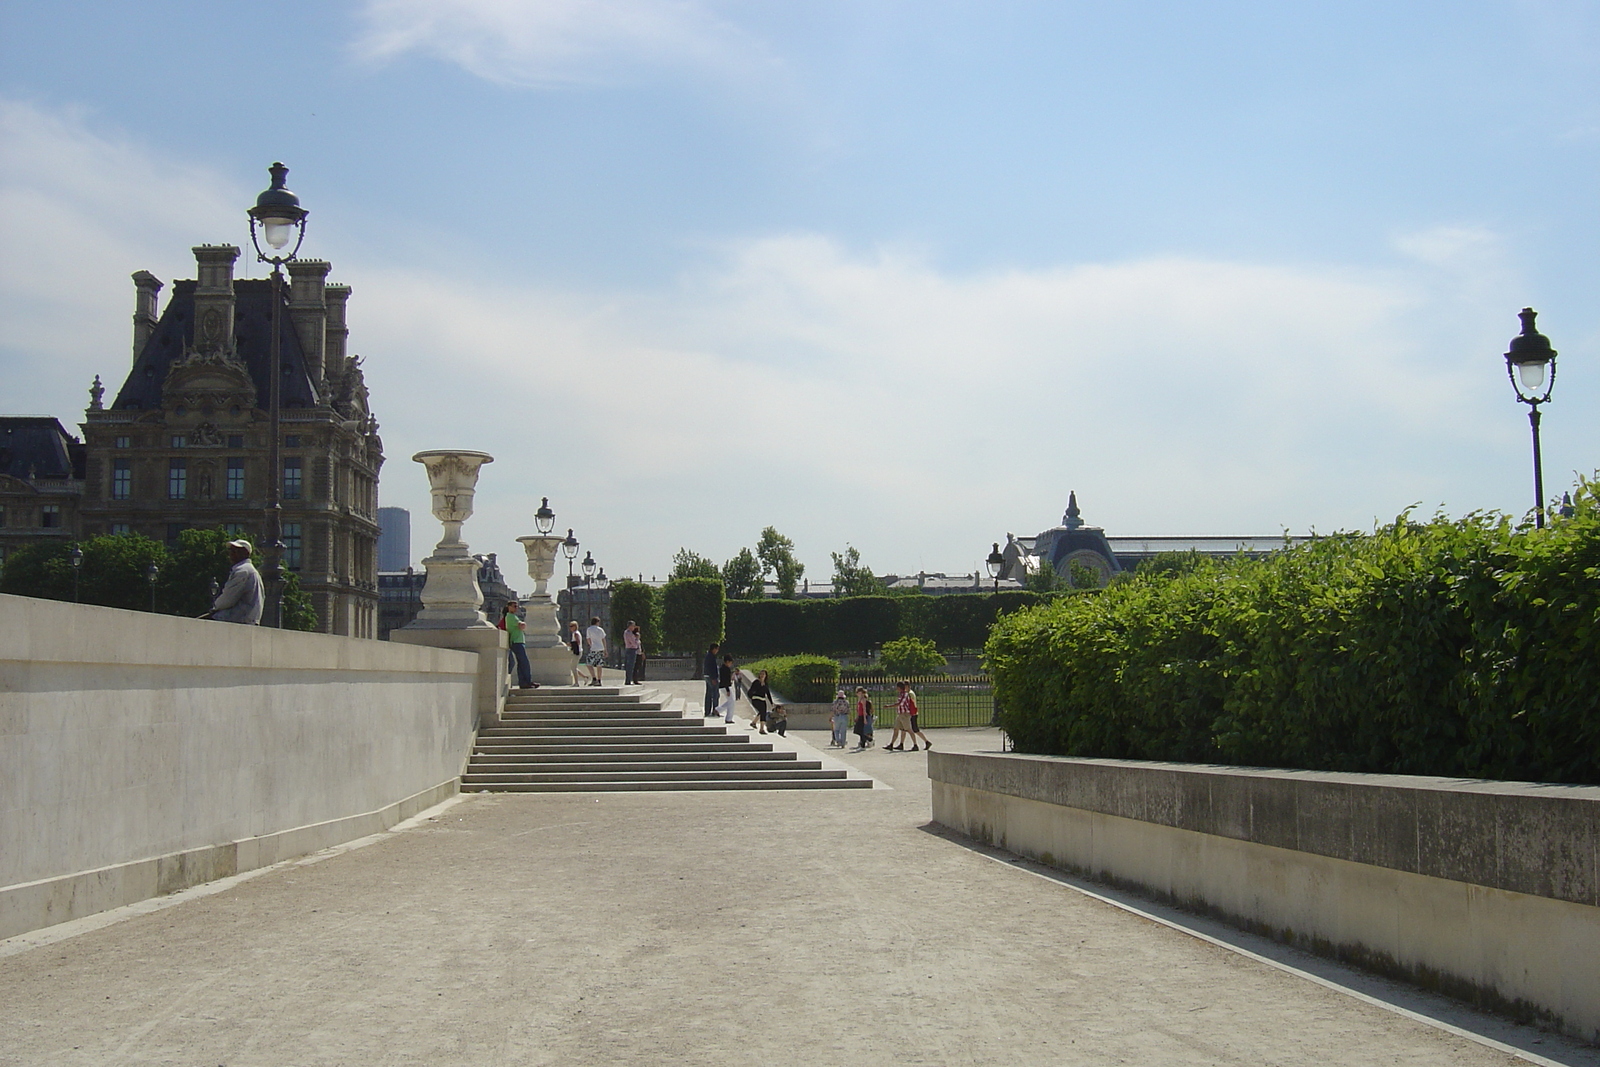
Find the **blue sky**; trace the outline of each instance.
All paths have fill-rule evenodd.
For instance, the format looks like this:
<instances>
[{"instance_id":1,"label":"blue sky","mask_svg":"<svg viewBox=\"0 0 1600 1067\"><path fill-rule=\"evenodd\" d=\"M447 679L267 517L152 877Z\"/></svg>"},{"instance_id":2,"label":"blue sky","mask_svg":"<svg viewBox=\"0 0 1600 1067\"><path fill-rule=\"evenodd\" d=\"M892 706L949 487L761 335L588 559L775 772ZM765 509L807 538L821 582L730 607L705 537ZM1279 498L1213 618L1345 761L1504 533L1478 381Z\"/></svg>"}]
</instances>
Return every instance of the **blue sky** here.
<instances>
[{"instance_id":1,"label":"blue sky","mask_svg":"<svg viewBox=\"0 0 1600 1067\"><path fill-rule=\"evenodd\" d=\"M426 490L412 451L465 446L493 452L466 535L476 550L512 554L543 494L611 573L663 574L680 544L723 560L772 523L792 536L814 577L848 541L879 571L972 570L994 540L1052 526L1075 488L1088 518L1115 533L1250 533L1365 528L1407 506L1522 511L1531 496L1527 428L1499 359L1527 304L1562 354L1544 442L1550 486L1599 467L1600 3L758 3L643 0L381 0L272 6L196 2L0 4L0 358L6 409L78 418L89 378L126 373L132 271L192 278L191 245L248 239L242 215L279 157L312 215L305 249L353 286L351 347L364 355L388 454L382 502L413 508L414 555L427 552Z\"/></svg>"}]
</instances>

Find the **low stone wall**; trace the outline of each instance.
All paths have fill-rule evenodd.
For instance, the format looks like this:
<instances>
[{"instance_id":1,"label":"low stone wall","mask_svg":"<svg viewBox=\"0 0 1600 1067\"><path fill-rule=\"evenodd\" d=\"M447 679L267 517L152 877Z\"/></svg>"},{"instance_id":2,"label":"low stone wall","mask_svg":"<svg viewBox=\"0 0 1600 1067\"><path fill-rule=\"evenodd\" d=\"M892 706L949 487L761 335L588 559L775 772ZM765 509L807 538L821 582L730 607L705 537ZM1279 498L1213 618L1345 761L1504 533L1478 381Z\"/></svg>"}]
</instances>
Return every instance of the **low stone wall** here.
<instances>
[{"instance_id":1,"label":"low stone wall","mask_svg":"<svg viewBox=\"0 0 1600 1067\"><path fill-rule=\"evenodd\" d=\"M934 821L980 840L1061 868L1220 917L1282 940L1414 981L1487 1007L1542 1021L1590 1042L1600 1039L1600 788L1010 755L930 752Z\"/></svg>"},{"instance_id":2,"label":"low stone wall","mask_svg":"<svg viewBox=\"0 0 1600 1067\"><path fill-rule=\"evenodd\" d=\"M454 793L474 735L478 658L474 653L235 625L0 595L0 938L311 852L385 828Z\"/></svg>"}]
</instances>

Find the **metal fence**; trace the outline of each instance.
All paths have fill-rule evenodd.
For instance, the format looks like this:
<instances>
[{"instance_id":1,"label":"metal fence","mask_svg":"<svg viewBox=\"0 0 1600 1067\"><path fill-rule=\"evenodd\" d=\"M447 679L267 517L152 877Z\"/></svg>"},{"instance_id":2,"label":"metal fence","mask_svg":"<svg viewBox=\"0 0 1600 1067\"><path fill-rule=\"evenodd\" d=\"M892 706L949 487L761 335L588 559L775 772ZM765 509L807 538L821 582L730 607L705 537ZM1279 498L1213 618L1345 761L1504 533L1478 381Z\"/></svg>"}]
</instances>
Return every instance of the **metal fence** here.
<instances>
[{"instance_id":1,"label":"metal fence","mask_svg":"<svg viewBox=\"0 0 1600 1067\"><path fill-rule=\"evenodd\" d=\"M908 681L916 695L919 712L918 727L931 728L989 726L994 723L995 712L992 682L987 675L940 675L920 676L903 679L889 678L881 674L860 674L842 673L838 684L853 696L856 687L865 687L872 702L879 731L892 727L897 691L895 683L900 680Z\"/></svg>"}]
</instances>

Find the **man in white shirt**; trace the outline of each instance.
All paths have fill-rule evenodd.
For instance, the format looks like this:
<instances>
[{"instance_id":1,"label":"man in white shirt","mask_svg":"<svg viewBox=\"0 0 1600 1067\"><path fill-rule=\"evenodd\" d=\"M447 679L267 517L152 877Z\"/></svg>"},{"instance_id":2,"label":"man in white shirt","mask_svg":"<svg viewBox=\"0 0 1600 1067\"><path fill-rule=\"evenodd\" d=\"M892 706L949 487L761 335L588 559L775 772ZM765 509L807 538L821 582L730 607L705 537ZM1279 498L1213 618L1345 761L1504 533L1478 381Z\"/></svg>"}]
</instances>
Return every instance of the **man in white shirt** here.
<instances>
[{"instance_id":1,"label":"man in white shirt","mask_svg":"<svg viewBox=\"0 0 1600 1067\"><path fill-rule=\"evenodd\" d=\"M592 617L585 634L588 649L585 659L591 675L590 686L602 686L603 666L607 649L607 635L600 623L599 617Z\"/></svg>"},{"instance_id":2,"label":"man in white shirt","mask_svg":"<svg viewBox=\"0 0 1600 1067\"><path fill-rule=\"evenodd\" d=\"M259 625L263 610L264 596L262 579L250 560L252 545L243 539L229 542L227 548L232 568L225 584L215 599L212 608L204 617L249 625Z\"/></svg>"}]
</instances>

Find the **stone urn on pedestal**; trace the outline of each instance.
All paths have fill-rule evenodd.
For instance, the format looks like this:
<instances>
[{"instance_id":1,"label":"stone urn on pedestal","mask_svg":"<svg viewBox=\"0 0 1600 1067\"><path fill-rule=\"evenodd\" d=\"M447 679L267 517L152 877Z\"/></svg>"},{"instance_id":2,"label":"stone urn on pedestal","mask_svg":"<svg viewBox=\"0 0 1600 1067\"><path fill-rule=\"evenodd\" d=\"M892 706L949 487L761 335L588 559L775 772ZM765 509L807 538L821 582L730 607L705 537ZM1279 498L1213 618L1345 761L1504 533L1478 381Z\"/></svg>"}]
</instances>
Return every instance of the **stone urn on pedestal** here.
<instances>
[{"instance_id":1,"label":"stone urn on pedestal","mask_svg":"<svg viewBox=\"0 0 1600 1067\"><path fill-rule=\"evenodd\" d=\"M416 453L412 459L424 465L430 482L433 515L443 524L444 534L431 555L422 561L428 575L421 596L423 609L405 629L451 629L494 628L482 612L483 599L477 580L479 565L460 536L463 523L471 516L480 467L494 459L484 452L460 450L434 450Z\"/></svg>"},{"instance_id":2,"label":"stone urn on pedestal","mask_svg":"<svg viewBox=\"0 0 1600 1067\"><path fill-rule=\"evenodd\" d=\"M488 453L465 450L433 450L416 453L412 459L424 465L430 484L433 514L444 526L444 535L430 556L423 560L427 578L421 595L422 610L412 622L389 633L392 642L476 651L479 659L476 703L480 724L496 722L507 690L506 635L487 619L482 611L483 598L477 582L478 563L461 537L462 524L472 515L475 490L481 466L494 460Z\"/></svg>"},{"instance_id":3,"label":"stone urn on pedestal","mask_svg":"<svg viewBox=\"0 0 1600 1067\"><path fill-rule=\"evenodd\" d=\"M563 639L556 605L548 590L548 582L554 573L555 559L564 538L551 532L556 517L549 507L548 498L544 498L536 516L537 534L516 538L525 548L529 577L536 583L533 592L524 598L526 646L535 681L541 684L568 684L571 680L571 672L577 661Z\"/></svg>"}]
</instances>

